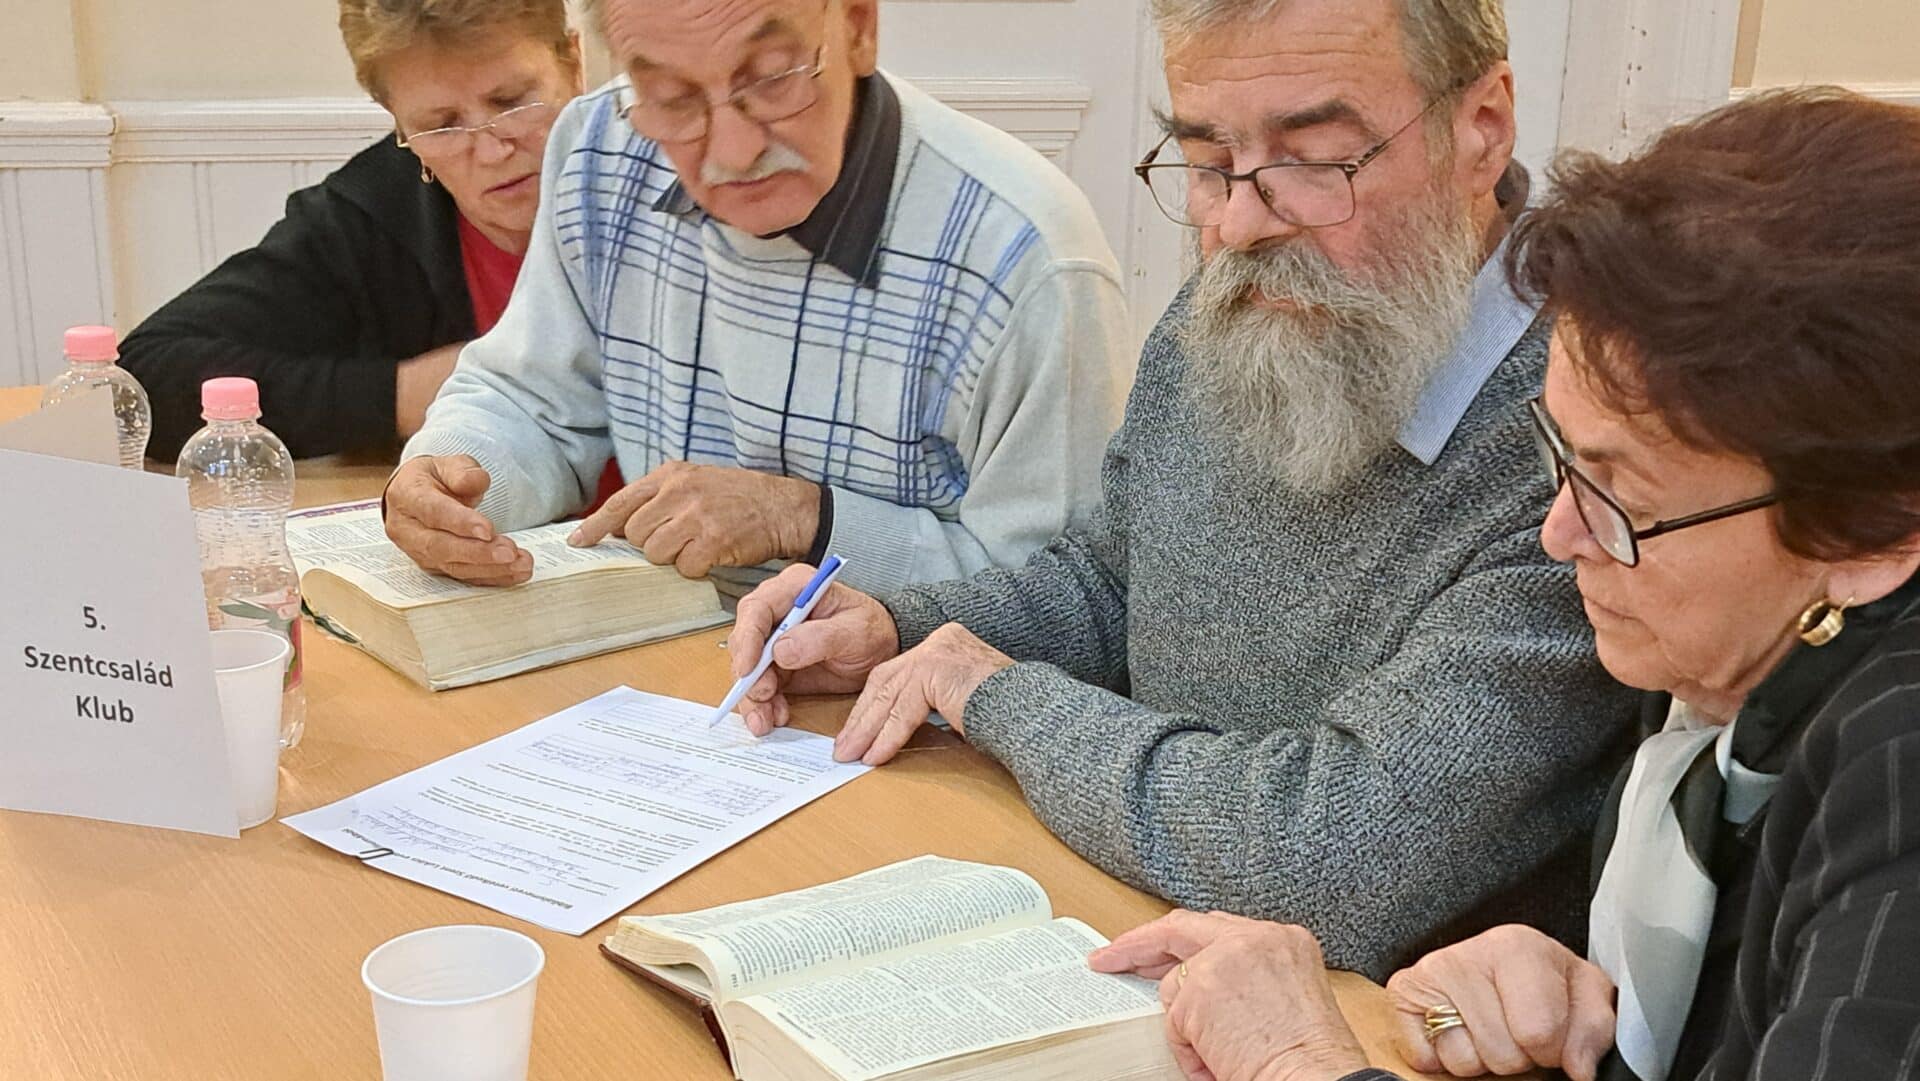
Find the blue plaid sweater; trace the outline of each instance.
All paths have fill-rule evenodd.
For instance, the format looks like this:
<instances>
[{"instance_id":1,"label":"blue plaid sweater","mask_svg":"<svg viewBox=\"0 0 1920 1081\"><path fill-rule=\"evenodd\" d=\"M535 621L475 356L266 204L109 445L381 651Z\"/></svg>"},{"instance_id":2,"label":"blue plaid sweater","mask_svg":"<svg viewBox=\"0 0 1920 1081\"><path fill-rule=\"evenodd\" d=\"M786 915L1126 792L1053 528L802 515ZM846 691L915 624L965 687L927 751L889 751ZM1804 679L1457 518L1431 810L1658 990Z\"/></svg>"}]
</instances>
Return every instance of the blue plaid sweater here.
<instances>
[{"instance_id":1,"label":"blue plaid sweater","mask_svg":"<svg viewBox=\"0 0 1920 1081\"><path fill-rule=\"evenodd\" d=\"M674 459L799 476L832 488L832 550L849 558L848 582L869 591L963 576L988 566L1015 566L1096 504L1099 461L1131 368L1119 269L1083 196L1052 166L1014 139L896 81L900 135L889 204L872 271L859 281L787 235L755 238L691 208L671 207L676 175L656 144L635 137L618 114L621 80L572 103L549 136L539 220L512 302L495 330L470 345L405 454L472 454L494 477L480 509L505 530L545 523L583 508L610 453L630 480Z\"/></svg>"}]
</instances>

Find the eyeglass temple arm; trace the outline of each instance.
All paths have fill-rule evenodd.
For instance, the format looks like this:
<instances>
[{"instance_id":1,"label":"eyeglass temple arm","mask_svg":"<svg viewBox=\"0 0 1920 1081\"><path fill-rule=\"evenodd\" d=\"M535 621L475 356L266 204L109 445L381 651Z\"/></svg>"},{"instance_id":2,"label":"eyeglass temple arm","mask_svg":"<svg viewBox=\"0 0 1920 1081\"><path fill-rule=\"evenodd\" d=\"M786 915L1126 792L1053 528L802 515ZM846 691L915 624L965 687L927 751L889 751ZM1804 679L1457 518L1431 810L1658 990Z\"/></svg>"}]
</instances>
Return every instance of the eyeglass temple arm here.
<instances>
[{"instance_id":1,"label":"eyeglass temple arm","mask_svg":"<svg viewBox=\"0 0 1920 1081\"><path fill-rule=\"evenodd\" d=\"M1773 493L1712 510L1654 523L1646 529L1633 531L1637 540L1651 539L1682 529L1732 517L1776 504L1780 498Z\"/></svg>"}]
</instances>

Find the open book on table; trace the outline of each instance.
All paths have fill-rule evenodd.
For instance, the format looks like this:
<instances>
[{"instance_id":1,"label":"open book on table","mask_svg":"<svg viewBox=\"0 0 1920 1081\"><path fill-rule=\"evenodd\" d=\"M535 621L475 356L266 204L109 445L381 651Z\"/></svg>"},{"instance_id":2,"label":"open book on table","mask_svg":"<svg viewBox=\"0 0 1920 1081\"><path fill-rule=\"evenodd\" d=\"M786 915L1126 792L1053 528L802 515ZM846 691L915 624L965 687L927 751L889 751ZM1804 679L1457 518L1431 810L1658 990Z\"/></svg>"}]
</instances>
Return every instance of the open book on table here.
<instances>
[{"instance_id":1,"label":"open book on table","mask_svg":"<svg viewBox=\"0 0 1920 1081\"><path fill-rule=\"evenodd\" d=\"M505 534L534 557L533 580L510 588L475 587L422 570L386 538L377 500L296 511L287 520L288 543L299 573L304 602L317 621L417 683L436 691L482 682L722 624L730 620L711 581L685 579L671 566L654 566L622 539L612 538L593 548L577 549L566 545L573 523L558 523Z\"/></svg>"},{"instance_id":2,"label":"open book on table","mask_svg":"<svg viewBox=\"0 0 1920 1081\"><path fill-rule=\"evenodd\" d=\"M1181 1079L1168 1047L1155 984L1144 979L1093 973L1085 957L1107 939L1077 920L1053 918L1048 897L1031 877L1009 868L925 856L820 886L679 915L623 917L603 948L614 961L710 1008L740 1081L995 1081Z\"/></svg>"}]
</instances>

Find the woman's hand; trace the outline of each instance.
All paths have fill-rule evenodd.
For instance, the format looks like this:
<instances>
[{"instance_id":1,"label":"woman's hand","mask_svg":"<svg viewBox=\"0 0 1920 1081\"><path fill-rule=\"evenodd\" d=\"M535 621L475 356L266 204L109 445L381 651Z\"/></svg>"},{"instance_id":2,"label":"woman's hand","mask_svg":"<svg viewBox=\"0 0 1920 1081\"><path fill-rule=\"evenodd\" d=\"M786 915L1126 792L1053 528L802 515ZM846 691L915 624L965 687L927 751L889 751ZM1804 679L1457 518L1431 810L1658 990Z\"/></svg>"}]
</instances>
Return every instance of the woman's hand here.
<instances>
[{"instance_id":1,"label":"woman's hand","mask_svg":"<svg viewBox=\"0 0 1920 1081\"><path fill-rule=\"evenodd\" d=\"M1167 1011L1168 1037L1178 1063L1192 1081L1333 1081L1369 1066L1359 1043L1337 1007L1317 940L1305 929L1219 913L1175 912L1123 935L1089 957L1095 971L1133 974L1160 980L1160 997Z\"/></svg>"},{"instance_id":2,"label":"woman's hand","mask_svg":"<svg viewBox=\"0 0 1920 1081\"><path fill-rule=\"evenodd\" d=\"M1476 1078L1488 1073L1511 1075L1542 1067L1563 1069L1574 1081L1593 1081L1600 1058L1614 1045L1614 986L1605 973L1538 930L1510 924L1433 953L1392 977L1387 986L1395 1013L1395 1040L1404 1059L1416 1070ZM1428 1041L1424 1022L1429 1009L1449 1006L1457 1009L1464 1023Z\"/></svg>"}]
</instances>

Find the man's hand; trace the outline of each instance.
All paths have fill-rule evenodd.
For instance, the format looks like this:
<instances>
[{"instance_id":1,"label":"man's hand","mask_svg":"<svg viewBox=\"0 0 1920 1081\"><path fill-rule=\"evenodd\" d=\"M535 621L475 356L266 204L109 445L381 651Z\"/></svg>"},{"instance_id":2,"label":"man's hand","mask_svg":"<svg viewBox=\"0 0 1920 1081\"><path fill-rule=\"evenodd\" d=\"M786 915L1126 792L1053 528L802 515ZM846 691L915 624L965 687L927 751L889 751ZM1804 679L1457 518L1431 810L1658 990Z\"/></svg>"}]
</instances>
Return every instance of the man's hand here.
<instances>
[{"instance_id":1,"label":"man's hand","mask_svg":"<svg viewBox=\"0 0 1920 1081\"><path fill-rule=\"evenodd\" d=\"M1612 1047L1615 1027L1614 986L1605 973L1538 930L1509 924L1425 956L1410 968L1393 975L1387 986L1394 1009L1396 1045L1409 1065L1422 1072L1446 1072L1459 1077L1514 1074L1539 1067L1561 1068L1575 1081L1593 1081L1600 1058ZM1428 1009L1443 1006L1457 1008L1465 1024L1427 1041L1423 1022Z\"/></svg>"},{"instance_id":2,"label":"man's hand","mask_svg":"<svg viewBox=\"0 0 1920 1081\"><path fill-rule=\"evenodd\" d=\"M1305 929L1225 914L1179 911L1124 934L1089 957L1090 967L1099 972L1131 973L1159 981L1169 1041L1177 1061L1192 1081L1333 1081L1368 1066L1363 1050L1338 1008L1316 939Z\"/></svg>"},{"instance_id":3,"label":"man's hand","mask_svg":"<svg viewBox=\"0 0 1920 1081\"><path fill-rule=\"evenodd\" d=\"M467 343L457 342L437 348L400 362L396 368L395 416L397 433L401 439L410 438L423 427L426 414L441 386L454 370L460 353Z\"/></svg>"},{"instance_id":4,"label":"man's hand","mask_svg":"<svg viewBox=\"0 0 1920 1081\"><path fill-rule=\"evenodd\" d=\"M739 708L750 730L760 736L786 724L790 716L787 694L843 694L859 690L875 667L898 654L898 634L890 613L877 600L837 582L818 601L809 619L789 631L775 646L773 666L750 688ZM787 615L817 569L796 564L761 585L740 602L727 644L731 655L733 679L744 678L756 664L774 627Z\"/></svg>"},{"instance_id":5,"label":"man's hand","mask_svg":"<svg viewBox=\"0 0 1920 1081\"><path fill-rule=\"evenodd\" d=\"M802 559L809 553L818 528L820 488L811 482L735 468L670 461L622 489L579 525L568 541L576 547L588 547L619 533L656 565L672 564L686 578L701 578L715 566L751 567L775 559Z\"/></svg>"},{"instance_id":6,"label":"man's hand","mask_svg":"<svg viewBox=\"0 0 1920 1081\"><path fill-rule=\"evenodd\" d=\"M1012 659L989 646L959 623L944 624L911 651L873 667L862 693L835 742L834 758L844 763L858 759L868 765L879 765L891 760L932 712L938 711L958 733L965 735L965 705L986 677L1014 664Z\"/></svg>"},{"instance_id":7,"label":"man's hand","mask_svg":"<svg viewBox=\"0 0 1920 1081\"><path fill-rule=\"evenodd\" d=\"M472 457L461 455L445 457L418 456L401 465L390 481L385 496L385 525L387 536L422 568L477 585L502 586L521 584L533 574L533 558L507 538L497 534L492 523L475 509L490 485L490 476Z\"/></svg>"}]
</instances>

